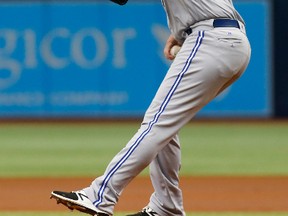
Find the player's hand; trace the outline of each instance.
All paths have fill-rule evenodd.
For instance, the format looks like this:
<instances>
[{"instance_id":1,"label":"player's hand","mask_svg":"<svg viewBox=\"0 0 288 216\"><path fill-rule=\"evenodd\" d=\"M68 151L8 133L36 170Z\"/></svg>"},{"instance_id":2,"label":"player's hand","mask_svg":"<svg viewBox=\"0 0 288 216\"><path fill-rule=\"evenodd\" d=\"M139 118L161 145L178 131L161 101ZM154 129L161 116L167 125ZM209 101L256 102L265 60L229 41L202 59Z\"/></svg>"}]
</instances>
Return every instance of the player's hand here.
<instances>
[{"instance_id":1,"label":"player's hand","mask_svg":"<svg viewBox=\"0 0 288 216\"><path fill-rule=\"evenodd\" d=\"M166 42L166 44L164 48L164 55L167 59L172 60L176 57L175 56L171 54L171 48L176 45L182 46L181 45L174 37L175 36L170 35Z\"/></svg>"}]
</instances>

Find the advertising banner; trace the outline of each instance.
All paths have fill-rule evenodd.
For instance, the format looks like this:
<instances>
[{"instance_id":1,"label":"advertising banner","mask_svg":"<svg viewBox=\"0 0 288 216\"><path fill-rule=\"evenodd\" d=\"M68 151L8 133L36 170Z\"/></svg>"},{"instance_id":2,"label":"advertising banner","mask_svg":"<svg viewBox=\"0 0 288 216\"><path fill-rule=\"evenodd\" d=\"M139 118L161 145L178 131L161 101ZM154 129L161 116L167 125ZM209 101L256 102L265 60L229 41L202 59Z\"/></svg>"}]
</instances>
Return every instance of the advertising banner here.
<instances>
[{"instance_id":1,"label":"advertising banner","mask_svg":"<svg viewBox=\"0 0 288 216\"><path fill-rule=\"evenodd\" d=\"M0 118L35 117L73 117L112 118L141 117L149 105L171 62L165 59L163 55L163 48L169 33L164 12L160 2L132 2L123 7L117 5L110 2L55 1L46 3L34 1L26 2L11 2L1 3L0 16ZM269 3L265 1L236 2L235 6L240 11L247 23L247 31L252 45L252 58L248 70L238 82L218 97L200 112L199 116L217 117L258 116L268 117L272 114L271 101L270 37L269 33L270 23Z\"/></svg>"}]
</instances>

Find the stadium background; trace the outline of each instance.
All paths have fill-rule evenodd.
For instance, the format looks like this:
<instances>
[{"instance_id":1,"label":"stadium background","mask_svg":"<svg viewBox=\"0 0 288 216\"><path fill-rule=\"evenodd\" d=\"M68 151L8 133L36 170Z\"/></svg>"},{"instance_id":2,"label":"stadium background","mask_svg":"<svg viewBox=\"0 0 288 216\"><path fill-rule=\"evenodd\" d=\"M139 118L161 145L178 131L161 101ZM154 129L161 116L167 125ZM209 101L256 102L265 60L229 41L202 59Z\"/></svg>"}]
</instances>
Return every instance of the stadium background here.
<instances>
[{"instance_id":1,"label":"stadium background","mask_svg":"<svg viewBox=\"0 0 288 216\"><path fill-rule=\"evenodd\" d=\"M111 158L137 129L139 123L169 65L161 54L168 32L165 15L159 1L142 1L131 0L126 7L117 6L108 1L86 0L36 1L9 1L1 0L0 5L0 189L3 193L0 199L0 215L66 215L59 206L55 208L49 199L49 190L59 186L73 190L75 185L79 186L87 183L96 175L100 175ZM288 3L284 0L236 0L235 5L246 21L248 35L251 41L252 51L251 63L241 79L207 106L197 115L195 123L188 124L182 131L183 161L181 176L187 179L195 198L189 198L187 209L195 215L286 215L288 210L287 195L288 170L287 165L288 142L287 129L288 104L287 41ZM129 198L138 201L129 208L120 208L118 212L135 210L146 203L140 201L139 184ZM147 169L141 176L139 180L147 179ZM247 181L253 180L255 184L241 185ZM229 197L233 194L239 194L238 198ZM211 193L203 195L209 188ZM206 183L200 187L197 182ZM142 182L141 188L148 184ZM12 194L20 194L17 198ZM227 183L235 182L232 186ZM228 188L235 190L229 192Z\"/></svg>"}]
</instances>

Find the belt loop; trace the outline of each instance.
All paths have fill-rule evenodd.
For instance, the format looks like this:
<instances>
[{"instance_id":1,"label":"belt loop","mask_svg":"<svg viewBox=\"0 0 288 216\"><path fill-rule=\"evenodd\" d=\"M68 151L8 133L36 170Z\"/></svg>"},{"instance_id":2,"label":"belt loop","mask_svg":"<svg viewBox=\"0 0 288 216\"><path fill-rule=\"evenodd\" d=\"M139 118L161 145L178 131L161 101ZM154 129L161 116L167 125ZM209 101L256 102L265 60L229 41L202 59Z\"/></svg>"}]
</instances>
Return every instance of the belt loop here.
<instances>
[{"instance_id":1,"label":"belt loop","mask_svg":"<svg viewBox=\"0 0 288 216\"><path fill-rule=\"evenodd\" d=\"M192 33L192 28L190 27L186 29L185 32L188 36L189 35Z\"/></svg>"}]
</instances>

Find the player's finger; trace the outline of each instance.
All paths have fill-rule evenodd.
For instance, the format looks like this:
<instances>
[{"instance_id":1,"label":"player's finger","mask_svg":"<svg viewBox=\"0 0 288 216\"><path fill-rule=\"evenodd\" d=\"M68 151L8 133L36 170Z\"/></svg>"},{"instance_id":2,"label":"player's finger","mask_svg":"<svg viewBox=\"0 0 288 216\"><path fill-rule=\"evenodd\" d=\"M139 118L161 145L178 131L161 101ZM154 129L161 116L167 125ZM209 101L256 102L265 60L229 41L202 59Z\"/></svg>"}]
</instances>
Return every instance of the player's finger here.
<instances>
[{"instance_id":1,"label":"player's finger","mask_svg":"<svg viewBox=\"0 0 288 216\"><path fill-rule=\"evenodd\" d=\"M168 60L172 60L176 57L171 54L171 48L174 46L171 44L167 44L164 49L164 54L165 58L167 58Z\"/></svg>"}]
</instances>

